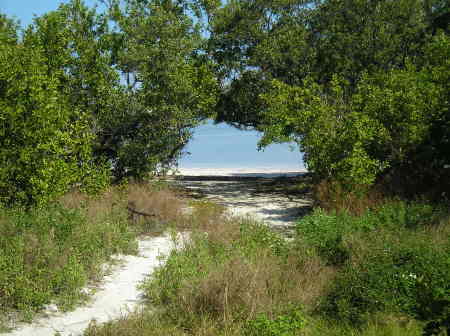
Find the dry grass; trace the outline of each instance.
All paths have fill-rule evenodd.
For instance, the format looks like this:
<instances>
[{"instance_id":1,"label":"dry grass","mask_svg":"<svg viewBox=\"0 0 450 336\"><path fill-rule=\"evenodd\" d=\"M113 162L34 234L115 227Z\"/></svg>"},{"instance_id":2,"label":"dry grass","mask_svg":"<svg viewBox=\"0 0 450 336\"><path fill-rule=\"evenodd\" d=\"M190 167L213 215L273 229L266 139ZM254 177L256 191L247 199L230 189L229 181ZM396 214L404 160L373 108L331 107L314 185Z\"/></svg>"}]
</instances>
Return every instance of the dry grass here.
<instances>
[{"instance_id":1,"label":"dry grass","mask_svg":"<svg viewBox=\"0 0 450 336\"><path fill-rule=\"evenodd\" d=\"M186 217L184 209L186 208L186 202L177 197L175 193L167 187L152 183L130 183L126 185L112 186L100 195L94 196L90 196L75 190L65 195L58 201L65 207L75 209L81 207L85 209L89 218L93 220L103 220L105 214L115 212L120 212L127 214L130 224L134 224L140 233L144 233L153 232L156 227L158 232L162 231L169 225L182 226L186 221Z\"/></svg>"},{"instance_id":2,"label":"dry grass","mask_svg":"<svg viewBox=\"0 0 450 336\"><path fill-rule=\"evenodd\" d=\"M335 275L335 269L325 265L319 257L309 255L259 223L227 217L220 209L206 202L195 206L190 219L195 220L198 212L201 224L194 225L190 242L186 245L184 250L172 254L166 265L156 276L155 280L149 282L145 285L146 293L152 302L163 309L162 319L177 320L181 327L186 329L190 335L242 335L239 331L250 320L263 313L272 319L296 307L310 311L314 310Z\"/></svg>"},{"instance_id":3,"label":"dry grass","mask_svg":"<svg viewBox=\"0 0 450 336\"><path fill-rule=\"evenodd\" d=\"M117 210L125 211L125 203L123 193L119 187L110 187L99 195L95 196L88 195L77 190L73 190L72 192L66 194L59 199L59 203L65 207L71 209L84 208L86 211L87 217L94 221L97 220L101 220L103 216Z\"/></svg>"},{"instance_id":4,"label":"dry grass","mask_svg":"<svg viewBox=\"0 0 450 336\"><path fill-rule=\"evenodd\" d=\"M287 242L266 228L249 220L237 220L226 215L224 207L204 200L178 201L171 190L155 190L147 186L131 186L126 201L135 200L139 210L150 211L160 211L161 217L171 218L178 229L189 229L192 238L184 245L184 249L173 252L165 265L143 287L151 304L144 312L133 314L128 317L101 327L93 325L86 335L231 335L244 335L248 323L262 314L273 321L298 308L307 318L306 328L299 330L298 335L360 335L375 336L420 335L421 325L416 321L399 317L374 316L367 325L359 329L343 322L337 326L318 313L319 304L331 289L341 269L329 266L308 247L305 241ZM319 199L330 208L361 215L368 208L376 208L383 204L381 193L374 192L361 198L356 192L346 196L341 186L321 184L315 192ZM391 231L382 228L369 245L366 232L350 234L345 237L344 244L353 251L350 263L361 263L374 252L371 248L387 237L391 237ZM450 233L450 226L447 219L440 225L429 226L428 230L434 241L443 243ZM394 242L403 238L392 233Z\"/></svg>"},{"instance_id":5,"label":"dry grass","mask_svg":"<svg viewBox=\"0 0 450 336\"><path fill-rule=\"evenodd\" d=\"M450 235L450 215L447 215L447 218L442 219L440 223L437 225L428 227L427 232L431 238L434 243L438 245L443 245L447 242L448 242Z\"/></svg>"},{"instance_id":6,"label":"dry grass","mask_svg":"<svg viewBox=\"0 0 450 336\"><path fill-rule=\"evenodd\" d=\"M344 211L353 215L361 215L369 209L377 208L386 202L387 200L383 195L383 193L379 187L374 187L368 191L364 189L350 191L343 187L343 186L340 182L324 180L315 186L313 194L317 204L324 209L328 211L333 210L338 212L342 212Z\"/></svg>"},{"instance_id":7,"label":"dry grass","mask_svg":"<svg viewBox=\"0 0 450 336\"><path fill-rule=\"evenodd\" d=\"M154 215L155 219L178 224L182 224L184 215L183 210L186 206L184 201L177 197L174 192L167 188L160 188L151 184L138 184L134 183L128 185L125 190L127 201L127 205L139 212L150 215Z\"/></svg>"},{"instance_id":8,"label":"dry grass","mask_svg":"<svg viewBox=\"0 0 450 336\"><path fill-rule=\"evenodd\" d=\"M115 321L99 325L94 322L93 321L83 335L88 336L98 335L106 336L164 336L180 336L187 335L175 326L166 325L156 318L154 312L145 311L132 314L126 317L123 317Z\"/></svg>"},{"instance_id":9,"label":"dry grass","mask_svg":"<svg viewBox=\"0 0 450 336\"><path fill-rule=\"evenodd\" d=\"M173 254L163 270L156 275L156 280L151 280L144 286L151 302L156 303L151 309L107 325L103 327L92 326L86 335L214 335L242 335L247 322L262 313L273 319L296 306L308 311L313 311L334 277L336 272L334 268L326 266L317 256L312 256L294 246L280 240L271 232L255 223L238 221L224 216L221 209L206 202L194 205L190 219L201 218L200 222L193 226L193 238L184 249ZM279 254L271 244L278 241L287 249Z\"/></svg>"},{"instance_id":10,"label":"dry grass","mask_svg":"<svg viewBox=\"0 0 450 336\"><path fill-rule=\"evenodd\" d=\"M268 251L263 250L259 256L252 260L237 256L232 258L210 272L207 276L198 282L188 283L181 290L179 296L181 300L179 304L196 315L207 315L218 319L225 325L232 323L237 319L242 320L249 320L255 318L258 313L265 313L272 317L274 317L290 305L301 305L311 308L315 307L320 297L334 273L332 269L325 266L318 258L313 258L303 263L299 263L293 255L287 262L282 262Z\"/></svg>"}]
</instances>

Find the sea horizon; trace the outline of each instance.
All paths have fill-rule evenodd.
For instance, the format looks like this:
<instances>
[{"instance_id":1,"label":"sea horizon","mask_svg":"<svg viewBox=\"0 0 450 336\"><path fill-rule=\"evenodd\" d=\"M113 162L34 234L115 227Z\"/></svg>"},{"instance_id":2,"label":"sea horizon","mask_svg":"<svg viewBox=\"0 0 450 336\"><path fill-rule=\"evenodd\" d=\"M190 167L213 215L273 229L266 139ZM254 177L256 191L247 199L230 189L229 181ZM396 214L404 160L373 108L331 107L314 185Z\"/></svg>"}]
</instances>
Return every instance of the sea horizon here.
<instances>
[{"instance_id":1,"label":"sea horizon","mask_svg":"<svg viewBox=\"0 0 450 336\"><path fill-rule=\"evenodd\" d=\"M198 126L194 131L193 137L187 146L184 151L191 154L185 154L179 161L178 167L184 169L198 168L201 169L218 169L222 168L251 169L259 168L297 171L305 169L301 153L295 143L272 144L263 149L258 152L258 143L262 136L262 133L252 130L240 130L224 123L215 125L212 121L208 121L206 124Z\"/></svg>"}]
</instances>

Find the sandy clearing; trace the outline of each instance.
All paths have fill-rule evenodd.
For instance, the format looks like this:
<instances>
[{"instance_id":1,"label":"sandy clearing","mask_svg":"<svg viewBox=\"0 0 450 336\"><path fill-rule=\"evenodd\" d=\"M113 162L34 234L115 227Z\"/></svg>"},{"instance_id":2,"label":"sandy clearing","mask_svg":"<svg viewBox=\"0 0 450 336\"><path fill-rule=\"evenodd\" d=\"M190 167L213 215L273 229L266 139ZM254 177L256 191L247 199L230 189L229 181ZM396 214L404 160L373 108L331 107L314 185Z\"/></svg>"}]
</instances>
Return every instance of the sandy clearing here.
<instances>
[{"instance_id":1,"label":"sandy clearing","mask_svg":"<svg viewBox=\"0 0 450 336\"><path fill-rule=\"evenodd\" d=\"M304 174L307 170L298 170L274 168L240 168L214 169L198 168L186 169L180 168L178 174L178 178L174 181L178 185L226 207L231 214L238 216L245 216L249 215L264 222L276 230L289 230L297 218L303 215L311 207L311 200L304 196L291 196L281 193L271 192L267 193L261 190L261 186L284 178L288 178Z\"/></svg>"}]
</instances>

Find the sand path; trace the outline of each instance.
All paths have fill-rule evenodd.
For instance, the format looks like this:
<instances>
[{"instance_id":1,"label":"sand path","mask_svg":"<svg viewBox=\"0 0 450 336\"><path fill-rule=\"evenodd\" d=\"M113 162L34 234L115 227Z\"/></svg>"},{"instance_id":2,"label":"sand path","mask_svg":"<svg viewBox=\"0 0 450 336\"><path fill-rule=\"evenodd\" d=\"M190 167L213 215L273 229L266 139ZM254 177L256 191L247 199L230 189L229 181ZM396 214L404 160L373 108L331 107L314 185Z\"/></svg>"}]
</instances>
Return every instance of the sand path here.
<instances>
[{"instance_id":1,"label":"sand path","mask_svg":"<svg viewBox=\"0 0 450 336\"><path fill-rule=\"evenodd\" d=\"M44 312L45 317L40 318L30 324L22 324L15 331L1 335L20 336L52 336L59 332L60 336L80 335L88 326L93 319L99 323L118 318L130 311L134 311L141 300L141 293L137 286L162 262L160 256L167 255L174 246L169 236L141 239L139 243L139 252L137 256L115 256L120 262L120 266L115 267L111 275L105 277L100 288L92 298L89 304L78 308L71 312L53 312L51 308Z\"/></svg>"},{"instance_id":2,"label":"sand path","mask_svg":"<svg viewBox=\"0 0 450 336\"><path fill-rule=\"evenodd\" d=\"M310 202L306 197L290 196L283 192L283 187L292 182L291 177L303 173L270 169L190 169L184 169L179 172L184 175L172 181L190 192L192 196L201 196L226 206L233 215L251 215L265 222L273 228L286 231L291 227L295 220L309 208ZM85 330L91 321L95 320L99 323L118 318L130 311L135 310L142 300L138 286L152 271L164 261L160 257L168 254L174 247L173 243L167 235L160 237L144 238L139 241L139 252L137 256L116 256L120 261L120 266L115 267L111 275L105 277L101 287L94 295L88 304L66 313L53 311L49 309L43 313L44 317L39 318L31 324L21 324L13 332L1 334L7 336L51 336L58 332L60 336L79 335ZM281 185L281 192L273 187Z\"/></svg>"},{"instance_id":3,"label":"sand path","mask_svg":"<svg viewBox=\"0 0 450 336\"><path fill-rule=\"evenodd\" d=\"M234 215L243 216L249 215L264 222L273 228L282 231L289 231L294 224L296 219L305 214L311 208L311 200L307 195L287 194L286 187L290 184L295 183L295 177L305 175L305 171L294 171L269 168L263 169L181 169L175 183L191 192L193 197L203 197L223 205Z\"/></svg>"}]
</instances>

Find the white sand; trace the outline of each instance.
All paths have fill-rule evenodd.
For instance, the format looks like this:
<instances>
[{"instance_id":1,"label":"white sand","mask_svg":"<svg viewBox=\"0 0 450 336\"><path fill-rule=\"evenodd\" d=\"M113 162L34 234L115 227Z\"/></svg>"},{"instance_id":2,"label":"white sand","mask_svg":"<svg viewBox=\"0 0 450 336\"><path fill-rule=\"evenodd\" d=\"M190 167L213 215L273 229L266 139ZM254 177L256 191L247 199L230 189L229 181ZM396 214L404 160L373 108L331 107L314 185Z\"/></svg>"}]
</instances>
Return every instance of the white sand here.
<instances>
[{"instance_id":1,"label":"white sand","mask_svg":"<svg viewBox=\"0 0 450 336\"><path fill-rule=\"evenodd\" d=\"M239 216L250 216L264 222L273 228L282 230L291 228L294 224L297 218L304 214L306 208L311 207L311 200L307 198L291 197L278 193L261 193L258 189L258 181L250 181L242 178L249 177L271 178L296 176L308 172L303 169L286 169L267 167L263 168L179 168L177 175L182 175L184 178L175 182L180 185L194 192L198 192L210 200L226 206L228 210L232 215Z\"/></svg>"},{"instance_id":2,"label":"white sand","mask_svg":"<svg viewBox=\"0 0 450 336\"><path fill-rule=\"evenodd\" d=\"M264 177L271 178L269 177L290 176L295 176L307 172L307 169L293 168L262 167L258 168L246 168L242 167L232 168L182 168L184 167L178 169L176 175L191 176L224 176L247 177Z\"/></svg>"},{"instance_id":3,"label":"white sand","mask_svg":"<svg viewBox=\"0 0 450 336\"><path fill-rule=\"evenodd\" d=\"M141 293L137 287L155 268L161 264L161 255L167 255L174 246L168 236L150 238L139 241L139 256L119 256L122 262L122 266L117 268L110 276L105 277L102 288L96 292L89 305L77 308L75 311L64 313L59 312L55 313L48 311L49 316L38 320L30 324L24 324L12 332L1 335L22 336L53 336L57 331L62 335L79 335L87 328L92 319L100 323L118 318L130 311L134 310L141 300Z\"/></svg>"}]
</instances>

